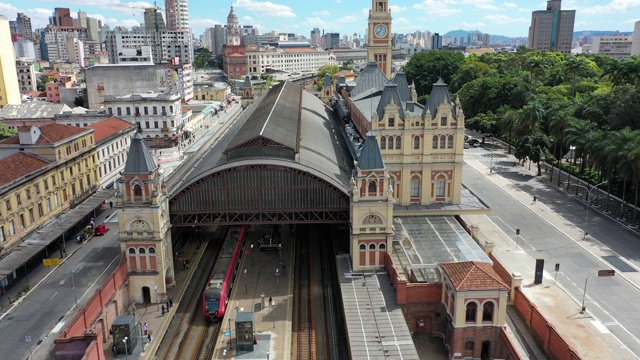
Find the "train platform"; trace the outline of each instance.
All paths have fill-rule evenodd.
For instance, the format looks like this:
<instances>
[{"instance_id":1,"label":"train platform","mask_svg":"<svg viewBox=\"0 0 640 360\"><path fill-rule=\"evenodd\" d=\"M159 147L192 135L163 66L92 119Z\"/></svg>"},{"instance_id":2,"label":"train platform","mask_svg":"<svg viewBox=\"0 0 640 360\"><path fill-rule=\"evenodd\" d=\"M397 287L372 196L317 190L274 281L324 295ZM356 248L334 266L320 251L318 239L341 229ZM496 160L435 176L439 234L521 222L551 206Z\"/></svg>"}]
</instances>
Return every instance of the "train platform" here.
<instances>
[{"instance_id":1,"label":"train platform","mask_svg":"<svg viewBox=\"0 0 640 360\"><path fill-rule=\"evenodd\" d=\"M282 251L257 251L258 241L268 232L265 228L261 233L252 229L248 234L245 250L239 269L224 318L221 325L217 343L213 355L213 359L241 359L245 360L260 359L291 359L291 353L293 306L293 278L287 269L293 269L295 253L293 238L295 234L289 227L283 226L280 231L282 247ZM256 342L253 351L236 351L237 338L235 328L235 320L239 313L253 312ZM283 272L282 265L286 266L287 271Z\"/></svg>"}]
</instances>

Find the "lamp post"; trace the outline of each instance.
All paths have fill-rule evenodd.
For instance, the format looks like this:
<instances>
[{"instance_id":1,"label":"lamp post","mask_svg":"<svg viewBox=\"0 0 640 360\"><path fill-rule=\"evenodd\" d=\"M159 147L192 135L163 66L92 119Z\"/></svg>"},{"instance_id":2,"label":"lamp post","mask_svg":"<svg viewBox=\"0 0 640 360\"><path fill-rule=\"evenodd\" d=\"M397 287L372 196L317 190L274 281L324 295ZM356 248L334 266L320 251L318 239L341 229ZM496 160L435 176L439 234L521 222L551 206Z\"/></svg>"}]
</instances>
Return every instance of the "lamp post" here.
<instances>
[{"instance_id":1,"label":"lamp post","mask_svg":"<svg viewBox=\"0 0 640 360\"><path fill-rule=\"evenodd\" d=\"M236 314L238 315L240 308L237 304L235 308L236 310Z\"/></svg>"},{"instance_id":2,"label":"lamp post","mask_svg":"<svg viewBox=\"0 0 640 360\"><path fill-rule=\"evenodd\" d=\"M276 280L276 291L278 294L279 290L279 278L280 272L279 274L279 269L277 268L275 272Z\"/></svg>"},{"instance_id":3,"label":"lamp post","mask_svg":"<svg viewBox=\"0 0 640 360\"><path fill-rule=\"evenodd\" d=\"M587 199L587 209L585 219L585 223L589 222L588 221L589 207L590 209L591 192L599 186L607 183L609 181L606 181L602 182L593 186L588 192Z\"/></svg>"},{"instance_id":4,"label":"lamp post","mask_svg":"<svg viewBox=\"0 0 640 360\"><path fill-rule=\"evenodd\" d=\"M123 340L123 341L125 348L125 359L128 359L128 347L127 340L128 342L128 337L125 336Z\"/></svg>"},{"instance_id":5,"label":"lamp post","mask_svg":"<svg viewBox=\"0 0 640 360\"><path fill-rule=\"evenodd\" d=\"M157 289L158 291L158 287L156 284L154 287L156 298L156 303L158 312L159 310L159 304L158 293Z\"/></svg>"},{"instance_id":6,"label":"lamp post","mask_svg":"<svg viewBox=\"0 0 640 360\"><path fill-rule=\"evenodd\" d=\"M243 277L244 275L245 290L245 294L249 293L248 292L247 275L247 269L244 270L244 273Z\"/></svg>"},{"instance_id":7,"label":"lamp post","mask_svg":"<svg viewBox=\"0 0 640 360\"><path fill-rule=\"evenodd\" d=\"M68 265L66 261L63 263L66 264L70 271L72 283L72 287L75 303L76 309L78 306L77 301L76 288L74 278L73 271L69 264Z\"/></svg>"},{"instance_id":8,"label":"lamp post","mask_svg":"<svg viewBox=\"0 0 640 360\"><path fill-rule=\"evenodd\" d=\"M489 137L491 146L490 153L490 173L492 173L492 169L493 155L493 148L492 137L493 136Z\"/></svg>"}]
</instances>

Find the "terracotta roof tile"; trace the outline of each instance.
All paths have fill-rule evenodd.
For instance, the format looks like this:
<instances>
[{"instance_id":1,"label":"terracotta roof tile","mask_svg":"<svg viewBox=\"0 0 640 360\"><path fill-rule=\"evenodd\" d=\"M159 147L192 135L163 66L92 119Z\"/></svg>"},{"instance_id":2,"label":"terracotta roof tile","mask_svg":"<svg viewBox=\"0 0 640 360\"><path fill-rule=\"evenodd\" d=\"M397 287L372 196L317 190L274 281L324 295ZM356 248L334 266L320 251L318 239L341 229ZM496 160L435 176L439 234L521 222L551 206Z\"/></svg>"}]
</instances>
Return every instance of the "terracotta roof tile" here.
<instances>
[{"instance_id":1,"label":"terracotta roof tile","mask_svg":"<svg viewBox=\"0 0 640 360\"><path fill-rule=\"evenodd\" d=\"M451 280L456 290L478 290L501 289L509 289L508 285L502 280L489 263L472 261L465 262L445 263L440 264L442 268Z\"/></svg>"},{"instance_id":2,"label":"terracotta roof tile","mask_svg":"<svg viewBox=\"0 0 640 360\"><path fill-rule=\"evenodd\" d=\"M52 123L40 127L41 135L36 142L36 144L53 144L63 140L88 131L88 128L80 128L68 125ZM20 144L19 135L16 135L0 141L0 144ZM24 126L19 128L19 131L29 130L31 126Z\"/></svg>"},{"instance_id":3,"label":"terracotta roof tile","mask_svg":"<svg viewBox=\"0 0 640 360\"><path fill-rule=\"evenodd\" d=\"M50 164L49 162L41 158L22 152L18 153L0 160L0 169L3 169L0 173L0 186L4 185L42 168Z\"/></svg>"},{"instance_id":4,"label":"terracotta roof tile","mask_svg":"<svg viewBox=\"0 0 640 360\"><path fill-rule=\"evenodd\" d=\"M94 129L94 139L97 144L103 139L119 132L125 129L134 127L131 123L117 117L110 117L110 118L100 121L86 127Z\"/></svg>"},{"instance_id":5,"label":"terracotta roof tile","mask_svg":"<svg viewBox=\"0 0 640 360\"><path fill-rule=\"evenodd\" d=\"M181 107L182 114L186 114L190 112L192 110L186 107Z\"/></svg>"}]
</instances>

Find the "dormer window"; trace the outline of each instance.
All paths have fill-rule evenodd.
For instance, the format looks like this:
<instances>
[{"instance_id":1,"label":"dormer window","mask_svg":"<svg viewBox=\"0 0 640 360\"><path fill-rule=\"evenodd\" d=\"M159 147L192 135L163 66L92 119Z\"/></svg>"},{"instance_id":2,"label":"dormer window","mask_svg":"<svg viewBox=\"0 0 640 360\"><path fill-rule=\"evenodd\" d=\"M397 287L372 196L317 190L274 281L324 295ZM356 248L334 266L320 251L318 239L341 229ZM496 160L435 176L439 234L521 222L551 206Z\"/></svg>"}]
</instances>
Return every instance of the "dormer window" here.
<instances>
[{"instance_id":1,"label":"dormer window","mask_svg":"<svg viewBox=\"0 0 640 360\"><path fill-rule=\"evenodd\" d=\"M440 125L443 126L447 126L447 117L445 116L446 117L441 117L441 121Z\"/></svg>"},{"instance_id":2,"label":"dormer window","mask_svg":"<svg viewBox=\"0 0 640 360\"><path fill-rule=\"evenodd\" d=\"M142 196L142 188L139 184L135 184L133 188L134 197L137 198L141 198Z\"/></svg>"},{"instance_id":3,"label":"dormer window","mask_svg":"<svg viewBox=\"0 0 640 360\"><path fill-rule=\"evenodd\" d=\"M389 117L388 120L388 126L390 127L394 127L395 125L395 118L393 117Z\"/></svg>"}]
</instances>

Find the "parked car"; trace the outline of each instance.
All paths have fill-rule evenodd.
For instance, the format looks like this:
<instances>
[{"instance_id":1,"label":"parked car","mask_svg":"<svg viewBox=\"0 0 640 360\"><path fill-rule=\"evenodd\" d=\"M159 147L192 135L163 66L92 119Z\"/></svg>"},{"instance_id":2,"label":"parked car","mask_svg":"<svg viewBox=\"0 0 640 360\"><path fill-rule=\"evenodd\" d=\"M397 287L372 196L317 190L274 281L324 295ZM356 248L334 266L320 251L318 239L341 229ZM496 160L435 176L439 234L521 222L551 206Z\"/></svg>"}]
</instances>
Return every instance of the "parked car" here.
<instances>
[{"instance_id":1,"label":"parked car","mask_svg":"<svg viewBox=\"0 0 640 360\"><path fill-rule=\"evenodd\" d=\"M94 235L97 236L101 236L107 233L110 229L103 224L98 224L100 225L97 225L94 231Z\"/></svg>"},{"instance_id":2,"label":"parked car","mask_svg":"<svg viewBox=\"0 0 640 360\"><path fill-rule=\"evenodd\" d=\"M474 139L472 138L468 141L469 145L476 146L474 145L481 142L477 139Z\"/></svg>"}]
</instances>

